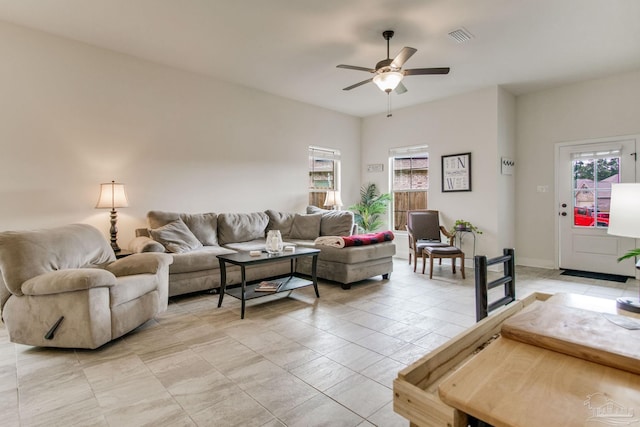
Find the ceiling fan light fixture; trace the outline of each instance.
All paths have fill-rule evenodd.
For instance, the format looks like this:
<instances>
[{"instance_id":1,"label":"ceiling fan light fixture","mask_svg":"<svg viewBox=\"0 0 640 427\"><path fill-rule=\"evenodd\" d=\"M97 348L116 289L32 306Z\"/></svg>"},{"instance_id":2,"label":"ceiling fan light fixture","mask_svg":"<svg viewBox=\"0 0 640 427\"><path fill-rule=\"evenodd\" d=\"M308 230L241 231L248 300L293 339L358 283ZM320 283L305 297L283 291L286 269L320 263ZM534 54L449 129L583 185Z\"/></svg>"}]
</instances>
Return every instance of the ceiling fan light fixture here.
<instances>
[{"instance_id":1,"label":"ceiling fan light fixture","mask_svg":"<svg viewBox=\"0 0 640 427\"><path fill-rule=\"evenodd\" d=\"M405 74L395 71L389 71L387 72L379 73L373 78L373 82L383 91L388 93L394 90L402 80Z\"/></svg>"}]
</instances>

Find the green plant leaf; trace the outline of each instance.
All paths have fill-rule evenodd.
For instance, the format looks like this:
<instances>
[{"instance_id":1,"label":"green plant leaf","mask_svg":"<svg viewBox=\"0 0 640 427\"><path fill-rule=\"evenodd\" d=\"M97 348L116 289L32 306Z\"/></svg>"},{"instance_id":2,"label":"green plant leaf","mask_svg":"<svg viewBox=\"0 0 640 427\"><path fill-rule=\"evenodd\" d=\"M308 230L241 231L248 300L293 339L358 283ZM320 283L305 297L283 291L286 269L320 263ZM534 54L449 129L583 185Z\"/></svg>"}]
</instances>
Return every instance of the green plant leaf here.
<instances>
[{"instance_id":1,"label":"green plant leaf","mask_svg":"<svg viewBox=\"0 0 640 427\"><path fill-rule=\"evenodd\" d=\"M640 248L636 248L628 252L624 255L618 258L617 261L619 262L626 259L634 257L640 257Z\"/></svg>"},{"instance_id":2,"label":"green plant leaf","mask_svg":"<svg viewBox=\"0 0 640 427\"><path fill-rule=\"evenodd\" d=\"M360 193L361 199L359 203L349 207L348 209L354 212L354 219L359 228L363 232L371 232L381 227L384 222L382 216L386 214L389 202L391 201L391 194L380 194L374 183L369 183L361 188Z\"/></svg>"}]
</instances>

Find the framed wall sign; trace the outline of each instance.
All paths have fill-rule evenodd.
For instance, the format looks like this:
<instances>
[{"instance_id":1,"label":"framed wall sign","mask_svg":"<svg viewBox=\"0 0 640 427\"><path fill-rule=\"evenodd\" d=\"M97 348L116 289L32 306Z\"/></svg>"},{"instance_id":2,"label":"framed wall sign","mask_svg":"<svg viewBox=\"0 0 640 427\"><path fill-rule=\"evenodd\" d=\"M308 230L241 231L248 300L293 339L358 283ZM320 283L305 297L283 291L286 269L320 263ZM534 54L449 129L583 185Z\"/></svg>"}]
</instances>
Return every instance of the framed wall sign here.
<instances>
[{"instance_id":1,"label":"framed wall sign","mask_svg":"<svg viewBox=\"0 0 640 427\"><path fill-rule=\"evenodd\" d=\"M445 155L441 157L442 163L442 192L448 192L471 191L471 153L460 153L462 154Z\"/></svg>"}]
</instances>

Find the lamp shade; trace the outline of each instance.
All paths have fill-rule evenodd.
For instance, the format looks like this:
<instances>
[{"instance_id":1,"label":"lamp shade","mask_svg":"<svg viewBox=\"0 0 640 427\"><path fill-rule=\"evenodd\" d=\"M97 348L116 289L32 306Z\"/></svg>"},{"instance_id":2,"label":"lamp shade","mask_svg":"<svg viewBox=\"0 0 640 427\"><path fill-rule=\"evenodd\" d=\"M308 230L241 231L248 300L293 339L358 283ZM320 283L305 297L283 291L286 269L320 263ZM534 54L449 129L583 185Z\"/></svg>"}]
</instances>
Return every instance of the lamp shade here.
<instances>
[{"instance_id":1,"label":"lamp shade","mask_svg":"<svg viewBox=\"0 0 640 427\"><path fill-rule=\"evenodd\" d=\"M95 208L107 208L111 209L128 207L128 201L125 190L125 184L112 182L108 183L101 183L99 198Z\"/></svg>"},{"instance_id":2,"label":"lamp shade","mask_svg":"<svg viewBox=\"0 0 640 427\"><path fill-rule=\"evenodd\" d=\"M616 184L612 184L608 234L634 238L640 238L640 183L620 183Z\"/></svg>"},{"instance_id":3,"label":"lamp shade","mask_svg":"<svg viewBox=\"0 0 640 427\"><path fill-rule=\"evenodd\" d=\"M326 200L325 198L324 206L342 206L343 204L341 198L340 191L334 190L328 190L326 196Z\"/></svg>"},{"instance_id":4,"label":"lamp shade","mask_svg":"<svg viewBox=\"0 0 640 427\"><path fill-rule=\"evenodd\" d=\"M396 88L403 78L403 73L394 71L390 71L377 74L373 79L373 82L383 91L388 93L392 91Z\"/></svg>"}]
</instances>

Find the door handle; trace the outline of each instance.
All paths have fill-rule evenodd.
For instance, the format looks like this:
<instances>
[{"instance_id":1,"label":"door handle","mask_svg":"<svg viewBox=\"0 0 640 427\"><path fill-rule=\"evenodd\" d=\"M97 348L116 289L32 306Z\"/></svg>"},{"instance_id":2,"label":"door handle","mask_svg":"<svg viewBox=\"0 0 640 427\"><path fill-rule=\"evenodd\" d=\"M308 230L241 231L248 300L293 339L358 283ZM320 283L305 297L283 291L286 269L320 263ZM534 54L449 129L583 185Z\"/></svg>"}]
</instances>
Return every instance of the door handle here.
<instances>
[{"instance_id":1,"label":"door handle","mask_svg":"<svg viewBox=\"0 0 640 427\"><path fill-rule=\"evenodd\" d=\"M561 212L561 216L567 216L567 213L565 212Z\"/></svg>"},{"instance_id":2,"label":"door handle","mask_svg":"<svg viewBox=\"0 0 640 427\"><path fill-rule=\"evenodd\" d=\"M566 203L562 203L561 206L562 208L566 208L567 206L567 204Z\"/></svg>"}]
</instances>

